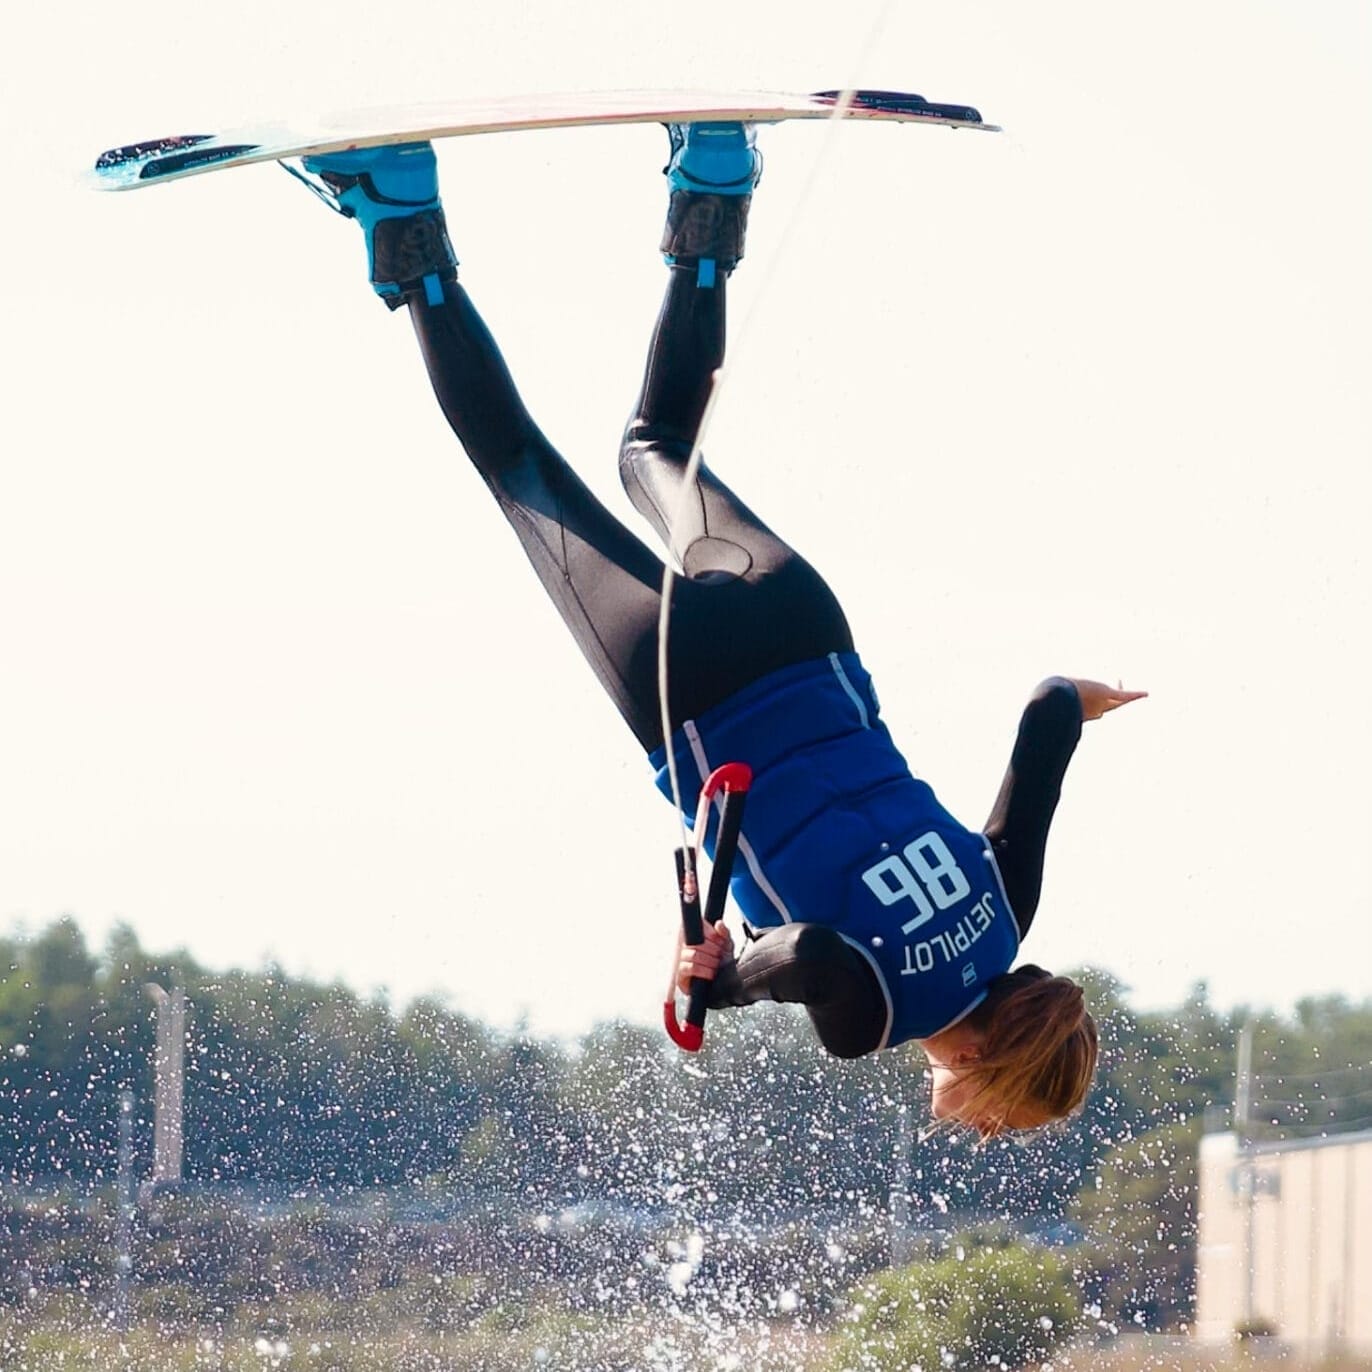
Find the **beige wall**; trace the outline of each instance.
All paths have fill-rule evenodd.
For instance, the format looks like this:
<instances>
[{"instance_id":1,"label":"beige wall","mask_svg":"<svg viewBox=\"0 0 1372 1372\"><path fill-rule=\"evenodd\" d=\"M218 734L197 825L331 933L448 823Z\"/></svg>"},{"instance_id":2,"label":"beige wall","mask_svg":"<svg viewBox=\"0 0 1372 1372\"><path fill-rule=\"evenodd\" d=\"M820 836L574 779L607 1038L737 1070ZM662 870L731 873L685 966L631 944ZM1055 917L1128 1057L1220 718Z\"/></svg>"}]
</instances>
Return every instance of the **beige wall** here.
<instances>
[{"instance_id":1,"label":"beige wall","mask_svg":"<svg viewBox=\"0 0 1372 1372\"><path fill-rule=\"evenodd\" d=\"M1231 1133L1209 1134L1201 1139L1198 1178L1197 1287L1194 1332L1204 1342L1220 1342L1231 1338L1243 1306L1242 1266L1243 1258L1243 1233L1241 1212L1231 1188L1238 1151L1237 1135Z\"/></svg>"},{"instance_id":2,"label":"beige wall","mask_svg":"<svg viewBox=\"0 0 1372 1372\"><path fill-rule=\"evenodd\" d=\"M1234 1134L1209 1135L1202 1140L1200 1155L1196 1337L1206 1341L1226 1341L1250 1311L1252 1320L1271 1323L1283 1341L1323 1350L1342 1346L1372 1353L1372 1132L1297 1144L1259 1144L1245 1156Z\"/></svg>"}]
</instances>

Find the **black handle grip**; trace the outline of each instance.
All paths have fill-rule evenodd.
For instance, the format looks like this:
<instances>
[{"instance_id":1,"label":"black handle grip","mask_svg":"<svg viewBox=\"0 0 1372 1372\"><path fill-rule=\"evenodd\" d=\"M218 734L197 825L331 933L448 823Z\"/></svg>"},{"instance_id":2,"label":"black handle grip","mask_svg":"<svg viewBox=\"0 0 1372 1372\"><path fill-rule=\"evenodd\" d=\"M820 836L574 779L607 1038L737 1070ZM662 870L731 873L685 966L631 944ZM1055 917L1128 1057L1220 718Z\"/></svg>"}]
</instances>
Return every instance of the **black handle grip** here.
<instances>
[{"instance_id":1,"label":"black handle grip","mask_svg":"<svg viewBox=\"0 0 1372 1372\"><path fill-rule=\"evenodd\" d=\"M688 864L686 851L678 847L675 852L676 870L684 939L688 945L697 946L704 942L704 931L694 863Z\"/></svg>"},{"instance_id":2,"label":"black handle grip","mask_svg":"<svg viewBox=\"0 0 1372 1372\"><path fill-rule=\"evenodd\" d=\"M704 926L694 865L688 858L684 849L678 848L675 853L684 942L691 946L698 946L704 942ZM709 981L701 978L691 978L688 994L688 1007L685 1023L697 1029L703 1028L708 1008Z\"/></svg>"},{"instance_id":3,"label":"black handle grip","mask_svg":"<svg viewBox=\"0 0 1372 1372\"><path fill-rule=\"evenodd\" d=\"M722 916L727 897L730 878L737 851L747 791L730 791L725 794L707 895L703 916L697 915L702 921L699 942L704 940L704 924L714 925ZM686 1023L702 1028L707 1012L711 983L708 979L692 978Z\"/></svg>"},{"instance_id":4,"label":"black handle grip","mask_svg":"<svg viewBox=\"0 0 1372 1372\"><path fill-rule=\"evenodd\" d=\"M704 919L712 925L722 916L737 850L747 792L743 790L726 791L724 800L704 914Z\"/></svg>"},{"instance_id":5,"label":"black handle grip","mask_svg":"<svg viewBox=\"0 0 1372 1372\"><path fill-rule=\"evenodd\" d=\"M743 762L729 762L713 770L702 786L696 828L703 827L713 795L724 792L706 905L702 914L694 850L678 847L675 856L684 944L697 947L704 942L706 921L713 926L723 914L734 859L740 842L743 805L752 780L752 769ZM692 978L688 990L688 1009L685 1024L677 1020L675 970L663 1008L665 1029L675 1043L691 1053L700 1050L710 991L710 979Z\"/></svg>"}]
</instances>

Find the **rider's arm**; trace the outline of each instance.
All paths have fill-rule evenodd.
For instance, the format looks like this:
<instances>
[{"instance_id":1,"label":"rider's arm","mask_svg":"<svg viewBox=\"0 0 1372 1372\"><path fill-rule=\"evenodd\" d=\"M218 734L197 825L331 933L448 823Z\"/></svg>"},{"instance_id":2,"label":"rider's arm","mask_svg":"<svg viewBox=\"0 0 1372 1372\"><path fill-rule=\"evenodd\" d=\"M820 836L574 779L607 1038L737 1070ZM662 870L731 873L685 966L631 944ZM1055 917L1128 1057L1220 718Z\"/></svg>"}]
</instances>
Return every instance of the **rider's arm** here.
<instances>
[{"instance_id":1,"label":"rider's arm","mask_svg":"<svg viewBox=\"0 0 1372 1372\"><path fill-rule=\"evenodd\" d=\"M992 846L1022 938L1027 933L1039 902L1045 845L1065 771L1079 739L1083 720L1095 720L1125 704L1146 697L1147 692L1114 687L1094 680L1053 677L1041 683L1024 711L1009 766L984 831Z\"/></svg>"},{"instance_id":2,"label":"rider's arm","mask_svg":"<svg viewBox=\"0 0 1372 1372\"><path fill-rule=\"evenodd\" d=\"M1082 701L1074 681L1056 676L1039 684L1022 715L1011 759L984 832L992 847L1021 936L1027 934L1039 901L1046 841L1067 766L1079 740L1083 719Z\"/></svg>"},{"instance_id":3,"label":"rider's arm","mask_svg":"<svg viewBox=\"0 0 1372 1372\"><path fill-rule=\"evenodd\" d=\"M720 956L700 959L696 950L683 950L682 981L688 981L693 969L714 973L709 1006L716 1009L768 1000L805 1005L823 1047L837 1057L854 1058L876 1050L885 1032L887 1009L884 995L868 962L832 929L823 925L794 923L764 930L750 938L736 961L732 956L727 933L721 926L708 942Z\"/></svg>"}]
</instances>

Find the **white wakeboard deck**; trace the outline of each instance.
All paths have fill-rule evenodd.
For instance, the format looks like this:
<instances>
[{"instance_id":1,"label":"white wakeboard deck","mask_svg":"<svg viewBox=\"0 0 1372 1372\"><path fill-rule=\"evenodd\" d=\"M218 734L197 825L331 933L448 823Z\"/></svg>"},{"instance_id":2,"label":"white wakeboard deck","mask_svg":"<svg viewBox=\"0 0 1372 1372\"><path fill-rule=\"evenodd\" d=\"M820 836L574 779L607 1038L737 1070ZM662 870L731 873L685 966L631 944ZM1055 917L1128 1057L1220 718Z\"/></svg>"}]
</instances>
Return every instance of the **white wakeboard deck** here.
<instances>
[{"instance_id":1,"label":"white wakeboard deck","mask_svg":"<svg viewBox=\"0 0 1372 1372\"><path fill-rule=\"evenodd\" d=\"M100 155L88 179L100 190L132 190L236 166L373 146L491 133L613 124L737 121L761 123L835 118L919 123L996 132L973 107L932 102L907 92L861 91L840 111L837 90L809 95L757 92L616 91L525 95L343 112L291 123L267 124L215 134L183 134L148 140L108 150Z\"/></svg>"}]
</instances>

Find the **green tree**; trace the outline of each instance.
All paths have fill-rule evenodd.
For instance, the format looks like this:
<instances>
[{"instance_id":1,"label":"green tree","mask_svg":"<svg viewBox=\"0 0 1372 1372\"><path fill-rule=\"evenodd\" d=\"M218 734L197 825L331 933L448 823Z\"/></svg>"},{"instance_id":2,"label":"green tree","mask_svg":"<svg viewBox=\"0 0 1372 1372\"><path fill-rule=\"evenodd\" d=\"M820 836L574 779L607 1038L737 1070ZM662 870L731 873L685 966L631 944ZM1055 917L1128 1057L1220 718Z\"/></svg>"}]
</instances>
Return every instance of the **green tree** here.
<instances>
[{"instance_id":1,"label":"green tree","mask_svg":"<svg viewBox=\"0 0 1372 1372\"><path fill-rule=\"evenodd\" d=\"M1081 1188L1068 1213L1087 1233L1082 1259L1088 1292L1100 1309L1101 1317L1119 1325L1142 1324L1151 1329L1173 1328L1191 1317L1195 1289L1197 1152L1201 1131L1199 1116L1154 1130L1112 1151L1101 1164L1095 1181Z\"/></svg>"},{"instance_id":2,"label":"green tree","mask_svg":"<svg viewBox=\"0 0 1372 1372\"><path fill-rule=\"evenodd\" d=\"M995 1365L1011 1369L1040 1364L1077 1328L1081 1302L1065 1260L1052 1251L1019 1247L987 1247L979 1251L883 1272L862 1283L851 1295L850 1315L829 1359L829 1372L952 1372Z\"/></svg>"},{"instance_id":3,"label":"green tree","mask_svg":"<svg viewBox=\"0 0 1372 1372\"><path fill-rule=\"evenodd\" d=\"M1277 1139L1316 1136L1328 1131L1364 1127L1372 1120L1372 1000L1356 1005L1339 995L1299 1000L1292 1022L1270 1014L1250 1016L1255 1027L1252 1062L1250 1131L1258 1136ZM1238 1023L1250 1017L1246 1012L1240 1012Z\"/></svg>"}]
</instances>

